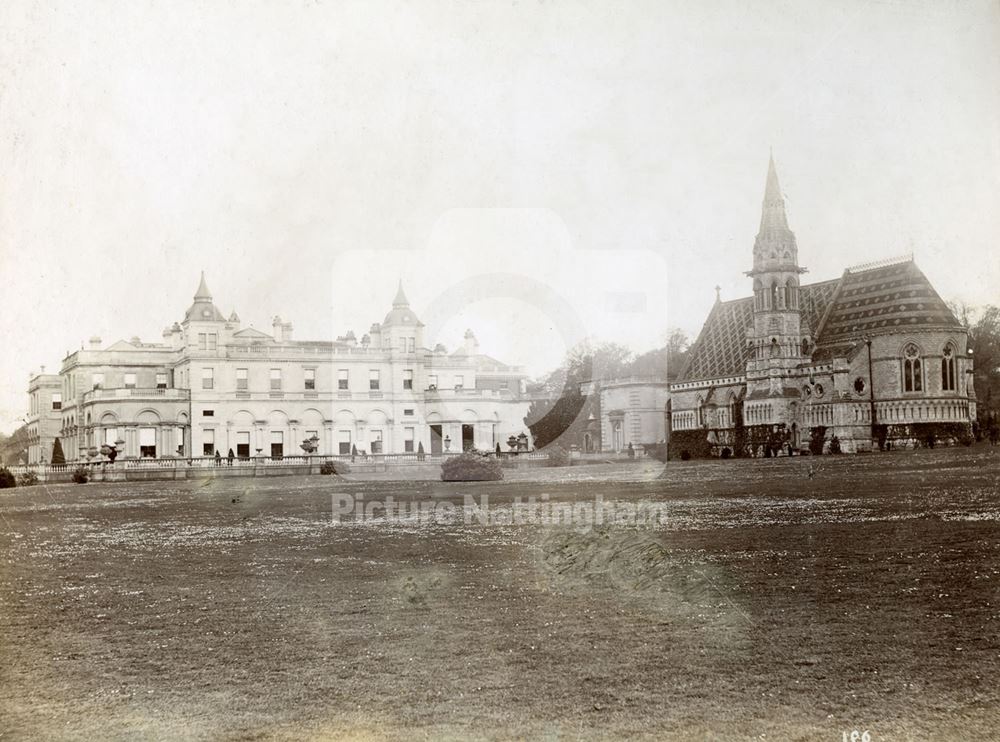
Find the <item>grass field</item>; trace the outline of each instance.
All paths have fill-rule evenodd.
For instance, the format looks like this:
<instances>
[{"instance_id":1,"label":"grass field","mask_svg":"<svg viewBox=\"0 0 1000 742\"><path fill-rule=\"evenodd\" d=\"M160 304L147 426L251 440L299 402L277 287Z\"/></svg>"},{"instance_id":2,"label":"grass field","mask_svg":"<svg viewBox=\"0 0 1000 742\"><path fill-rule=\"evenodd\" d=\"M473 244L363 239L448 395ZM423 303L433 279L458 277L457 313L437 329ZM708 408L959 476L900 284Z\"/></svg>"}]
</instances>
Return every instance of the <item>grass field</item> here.
<instances>
[{"instance_id":1,"label":"grass field","mask_svg":"<svg viewBox=\"0 0 1000 742\"><path fill-rule=\"evenodd\" d=\"M841 739L843 731L868 730L872 739L989 739L1000 732L1000 449L978 448L861 456L669 464L663 475L650 465L548 470L549 480L475 484L347 482L328 477L49 486L6 491L0 497L0 739L468 739L472 738ZM487 495L500 508L518 496L664 502L669 518L656 530L604 527L588 532L561 526L394 522L330 523L331 497L339 491L408 501Z\"/></svg>"}]
</instances>

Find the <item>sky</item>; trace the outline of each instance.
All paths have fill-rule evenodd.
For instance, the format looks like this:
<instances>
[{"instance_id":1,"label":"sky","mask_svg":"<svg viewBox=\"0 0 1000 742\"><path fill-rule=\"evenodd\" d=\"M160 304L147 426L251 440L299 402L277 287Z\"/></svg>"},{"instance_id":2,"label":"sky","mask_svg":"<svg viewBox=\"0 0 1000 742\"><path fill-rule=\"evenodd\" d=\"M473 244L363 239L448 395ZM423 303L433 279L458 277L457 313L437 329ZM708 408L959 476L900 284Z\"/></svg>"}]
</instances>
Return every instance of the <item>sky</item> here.
<instances>
[{"instance_id":1,"label":"sky","mask_svg":"<svg viewBox=\"0 0 1000 742\"><path fill-rule=\"evenodd\" d=\"M400 279L432 343L456 347L467 327L475 330L483 351L542 375L581 339L618 341L639 352L661 345L672 326L696 336L720 286L722 299L746 296L769 153L773 152L807 281L834 278L851 265L910 252L944 298L976 305L1000 301L1000 5L995 0L876 2L431 2L6 2L0 4L0 273L3 279L0 431L11 432L26 414L28 375L44 364L49 372L91 336L159 341L163 327L182 319L203 271L220 309L268 332L275 314L294 324L297 339L330 339L352 328L359 336L388 311Z\"/></svg>"}]
</instances>

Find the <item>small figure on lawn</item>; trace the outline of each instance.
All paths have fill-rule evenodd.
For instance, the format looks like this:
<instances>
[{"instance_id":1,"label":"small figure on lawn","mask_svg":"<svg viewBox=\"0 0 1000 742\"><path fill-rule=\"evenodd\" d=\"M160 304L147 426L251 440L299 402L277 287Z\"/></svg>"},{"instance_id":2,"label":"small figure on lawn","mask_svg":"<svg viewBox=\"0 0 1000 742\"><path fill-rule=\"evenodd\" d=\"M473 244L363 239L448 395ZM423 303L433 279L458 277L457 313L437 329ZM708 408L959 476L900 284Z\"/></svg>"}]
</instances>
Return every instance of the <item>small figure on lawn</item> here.
<instances>
[{"instance_id":1,"label":"small figure on lawn","mask_svg":"<svg viewBox=\"0 0 1000 742\"><path fill-rule=\"evenodd\" d=\"M627 448L627 454L630 460L635 458L635 450L631 442L629 442Z\"/></svg>"},{"instance_id":2,"label":"small figure on lawn","mask_svg":"<svg viewBox=\"0 0 1000 742\"><path fill-rule=\"evenodd\" d=\"M235 456L234 452L232 448L230 448L228 452L228 465L232 467Z\"/></svg>"},{"instance_id":3,"label":"small figure on lawn","mask_svg":"<svg viewBox=\"0 0 1000 742\"><path fill-rule=\"evenodd\" d=\"M215 453L215 463L216 467L221 465L221 460L222 458L220 453L216 448Z\"/></svg>"}]
</instances>

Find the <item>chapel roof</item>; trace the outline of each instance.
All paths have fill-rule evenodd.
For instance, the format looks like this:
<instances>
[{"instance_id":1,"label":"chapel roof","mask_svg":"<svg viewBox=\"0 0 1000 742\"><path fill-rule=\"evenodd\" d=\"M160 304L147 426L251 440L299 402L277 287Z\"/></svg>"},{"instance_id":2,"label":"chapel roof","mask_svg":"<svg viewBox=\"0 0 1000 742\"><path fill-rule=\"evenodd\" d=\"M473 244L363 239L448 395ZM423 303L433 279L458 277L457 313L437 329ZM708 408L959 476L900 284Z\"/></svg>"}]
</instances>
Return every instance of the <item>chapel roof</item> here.
<instances>
[{"instance_id":1,"label":"chapel roof","mask_svg":"<svg viewBox=\"0 0 1000 742\"><path fill-rule=\"evenodd\" d=\"M815 348L811 358L815 362L848 356L867 334L934 328L961 328L961 324L910 257L848 269L840 278L801 286L800 293L803 326L813 334ZM690 352L678 382L744 375L750 350L746 331L753 323L753 296L715 304Z\"/></svg>"}]
</instances>

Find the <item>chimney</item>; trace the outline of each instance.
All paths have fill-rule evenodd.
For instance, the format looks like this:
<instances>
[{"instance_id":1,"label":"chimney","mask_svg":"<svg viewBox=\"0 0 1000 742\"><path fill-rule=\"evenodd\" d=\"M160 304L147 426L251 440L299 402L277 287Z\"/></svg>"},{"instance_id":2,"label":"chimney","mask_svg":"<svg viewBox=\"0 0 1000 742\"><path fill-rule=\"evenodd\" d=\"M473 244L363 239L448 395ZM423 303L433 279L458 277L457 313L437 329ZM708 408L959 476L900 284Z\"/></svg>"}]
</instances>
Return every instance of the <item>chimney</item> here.
<instances>
[{"instance_id":1,"label":"chimney","mask_svg":"<svg viewBox=\"0 0 1000 742\"><path fill-rule=\"evenodd\" d=\"M288 342L292 341L293 337L293 324L290 322L286 322L281 325L282 329L282 340Z\"/></svg>"},{"instance_id":2,"label":"chimney","mask_svg":"<svg viewBox=\"0 0 1000 742\"><path fill-rule=\"evenodd\" d=\"M102 339L98 336L92 336L89 340L89 349L96 351L101 349Z\"/></svg>"},{"instance_id":3,"label":"chimney","mask_svg":"<svg viewBox=\"0 0 1000 742\"><path fill-rule=\"evenodd\" d=\"M280 316L275 315L272 322L273 337L278 342L283 342L283 325Z\"/></svg>"},{"instance_id":4,"label":"chimney","mask_svg":"<svg viewBox=\"0 0 1000 742\"><path fill-rule=\"evenodd\" d=\"M463 348L466 355L478 355L479 351L479 344L474 334L471 329L467 329L464 336L464 341Z\"/></svg>"}]
</instances>

